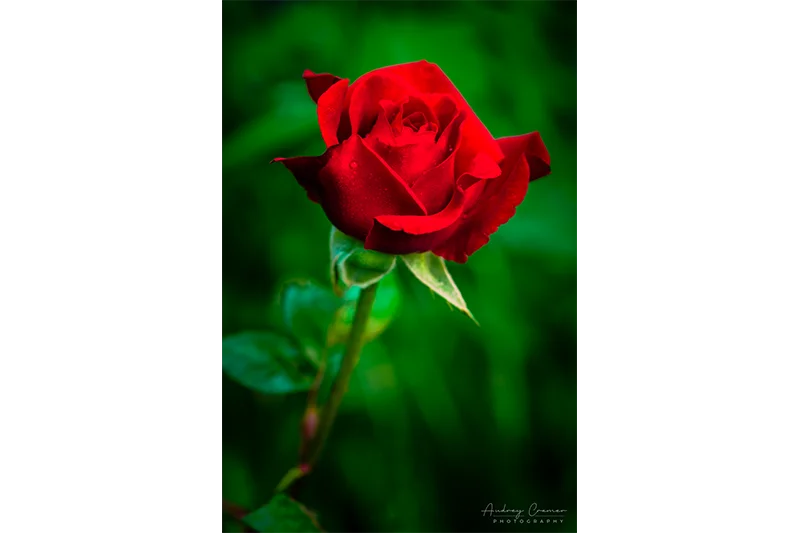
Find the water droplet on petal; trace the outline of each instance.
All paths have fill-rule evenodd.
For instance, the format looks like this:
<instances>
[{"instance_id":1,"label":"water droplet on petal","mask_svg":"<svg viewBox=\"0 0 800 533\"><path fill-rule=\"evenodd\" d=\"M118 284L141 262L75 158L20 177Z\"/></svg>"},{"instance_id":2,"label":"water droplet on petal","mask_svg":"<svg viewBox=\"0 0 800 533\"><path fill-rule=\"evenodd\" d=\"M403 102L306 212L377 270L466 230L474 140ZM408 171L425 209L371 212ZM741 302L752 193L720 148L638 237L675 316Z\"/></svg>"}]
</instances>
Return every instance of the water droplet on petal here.
<instances>
[{"instance_id":1,"label":"water droplet on petal","mask_svg":"<svg viewBox=\"0 0 800 533\"><path fill-rule=\"evenodd\" d=\"M356 161L351 161L349 165L350 167L350 168L354 169L357 168L358 165Z\"/></svg>"}]
</instances>

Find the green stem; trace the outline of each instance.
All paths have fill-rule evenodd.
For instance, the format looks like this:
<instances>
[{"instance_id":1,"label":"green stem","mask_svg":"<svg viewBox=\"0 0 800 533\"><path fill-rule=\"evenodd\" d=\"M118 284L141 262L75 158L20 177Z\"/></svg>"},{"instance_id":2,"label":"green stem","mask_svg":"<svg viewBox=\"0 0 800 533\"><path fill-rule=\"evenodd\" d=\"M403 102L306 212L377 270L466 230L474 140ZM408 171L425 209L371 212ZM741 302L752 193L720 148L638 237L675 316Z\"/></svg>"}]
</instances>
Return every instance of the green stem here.
<instances>
[{"instance_id":1,"label":"green stem","mask_svg":"<svg viewBox=\"0 0 800 533\"><path fill-rule=\"evenodd\" d=\"M327 404L322 408L319 427L309 447L307 465L309 470L317 460L331 430L340 405L344 395L347 390L352 373L359 359L360 353L364 343L364 337L372 306L376 295L377 283L361 290L356 309L354 319L347 342L340 369L334 383Z\"/></svg>"}]
</instances>

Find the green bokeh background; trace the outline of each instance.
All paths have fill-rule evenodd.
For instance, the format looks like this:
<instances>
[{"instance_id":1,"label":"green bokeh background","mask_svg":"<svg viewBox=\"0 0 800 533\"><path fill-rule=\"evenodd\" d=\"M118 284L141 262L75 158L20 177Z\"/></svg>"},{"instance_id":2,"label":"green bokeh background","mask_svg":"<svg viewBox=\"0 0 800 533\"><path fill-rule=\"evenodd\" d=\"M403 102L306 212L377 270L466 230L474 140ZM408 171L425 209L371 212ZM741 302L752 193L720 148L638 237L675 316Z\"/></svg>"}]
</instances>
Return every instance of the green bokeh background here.
<instances>
[{"instance_id":1,"label":"green bokeh background","mask_svg":"<svg viewBox=\"0 0 800 533\"><path fill-rule=\"evenodd\" d=\"M366 347L319 467L303 484L297 498L318 512L323 527L330 531L574 531L576 527L576 8L575 2L223 2L223 335L268 327L281 283L299 277L328 284L328 240L330 225L319 206L310 202L288 170L268 162L277 156L318 155L324 151L313 105L301 76L305 68L353 79L374 68L423 59L439 64L496 138L539 130L552 156L552 175L532 183L515 217L464 265L449 263L450 270L481 327L451 309L400 267L398 275L404 297L398 315L386 332ZM260 398L223 377L223 498L252 509L266 502L281 476L297 461L298 426L305 397ZM565 525L497 525L480 513L488 503L526 509L531 504L568 509ZM224 520L225 530L237 530L235 523Z\"/></svg>"}]
</instances>

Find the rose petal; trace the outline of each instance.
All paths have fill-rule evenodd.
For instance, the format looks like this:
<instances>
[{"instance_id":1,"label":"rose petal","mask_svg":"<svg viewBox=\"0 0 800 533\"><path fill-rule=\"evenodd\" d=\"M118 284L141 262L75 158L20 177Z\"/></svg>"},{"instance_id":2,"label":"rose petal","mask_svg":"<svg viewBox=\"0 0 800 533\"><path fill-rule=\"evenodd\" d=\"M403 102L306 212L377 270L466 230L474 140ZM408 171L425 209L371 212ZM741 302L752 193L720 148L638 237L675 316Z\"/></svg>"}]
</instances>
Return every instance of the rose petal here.
<instances>
[{"instance_id":1,"label":"rose petal","mask_svg":"<svg viewBox=\"0 0 800 533\"><path fill-rule=\"evenodd\" d=\"M483 153L479 153L469 161L468 167L462 171L458 179L458 184L465 188L465 189L477 181L482 180L491 180L501 176L502 172L501 167L492 159Z\"/></svg>"},{"instance_id":2,"label":"rose petal","mask_svg":"<svg viewBox=\"0 0 800 533\"><path fill-rule=\"evenodd\" d=\"M455 233L460 230L460 222L467 208L483 195L484 188L496 180L479 179L468 172L458 177L458 183L447 205L440 211L427 216L377 216L365 243L365 247L387 253L404 254L436 250L447 245ZM450 157L439 167L443 173L449 171L447 175L451 184L455 157ZM485 165L497 164L487 157L482 162L475 163L470 170L479 173L488 171ZM413 187L418 197L426 192Z\"/></svg>"},{"instance_id":3,"label":"rose petal","mask_svg":"<svg viewBox=\"0 0 800 533\"><path fill-rule=\"evenodd\" d=\"M414 132L418 132L420 128L426 124L427 120L424 113L419 111L415 111L410 114L406 115L403 120L403 126L411 128Z\"/></svg>"},{"instance_id":4,"label":"rose petal","mask_svg":"<svg viewBox=\"0 0 800 533\"><path fill-rule=\"evenodd\" d=\"M402 78L391 74L375 75L377 71L373 71L356 80L348 92L349 105L348 112L352 133L364 136L368 134L382 108L379 103L382 99L398 102L418 94L417 90Z\"/></svg>"},{"instance_id":5,"label":"rose petal","mask_svg":"<svg viewBox=\"0 0 800 533\"><path fill-rule=\"evenodd\" d=\"M425 205L429 213L436 213L446 205L456 185L460 185L467 194L467 207L471 206L474 201L475 190L471 186L481 180L493 179L501 175L501 169L495 161L485 154L478 154L470 160L466 169L457 168L457 157L460 152L462 139L460 129L466 117L466 113L461 113L449 125L437 143L437 150L434 154L435 157L445 157L443 161L434 167L424 172L415 180L411 182L412 188L417 196Z\"/></svg>"},{"instance_id":6,"label":"rose petal","mask_svg":"<svg viewBox=\"0 0 800 533\"><path fill-rule=\"evenodd\" d=\"M466 117L462 114L451 121L439 139L430 151L429 162L438 160L442 161L432 167L423 171L419 176L411 181L412 189L426 207L428 213L436 213L447 205L454 191L456 183L455 176L455 155L461 139L460 132L460 127Z\"/></svg>"},{"instance_id":7,"label":"rose petal","mask_svg":"<svg viewBox=\"0 0 800 533\"><path fill-rule=\"evenodd\" d=\"M327 147L333 146L339 143L344 137L340 137L337 133L343 113L349 80L345 79L341 79L328 88L319 98L317 105L317 112L321 133Z\"/></svg>"},{"instance_id":8,"label":"rose petal","mask_svg":"<svg viewBox=\"0 0 800 533\"><path fill-rule=\"evenodd\" d=\"M446 208L431 216L408 216L386 215L377 217L365 241L365 248L393 254L402 254L422 252L430 250L438 246L448 238L456 228L455 224L461 215L463 210L465 194L463 190L457 188Z\"/></svg>"},{"instance_id":9,"label":"rose petal","mask_svg":"<svg viewBox=\"0 0 800 533\"><path fill-rule=\"evenodd\" d=\"M500 161L503 156L503 152L491 134L472 110L467 102L452 82L437 65L423 60L415 62L380 68L359 78L385 77L400 78L413 87L421 94L440 93L449 95L456 104L458 110L469 110L469 115L463 128L465 137L464 157L468 159L478 153L484 153L496 161ZM358 80L354 84L354 92L357 84Z\"/></svg>"},{"instance_id":10,"label":"rose petal","mask_svg":"<svg viewBox=\"0 0 800 533\"><path fill-rule=\"evenodd\" d=\"M316 203L321 203L321 188L318 179L318 175L327 162L330 156L328 152L320 156L304 156L289 158L276 158L269 162L270 164L278 162L283 164L294 176L299 184L303 187L306 192L309 199Z\"/></svg>"},{"instance_id":11,"label":"rose petal","mask_svg":"<svg viewBox=\"0 0 800 533\"><path fill-rule=\"evenodd\" d=\"M527 193L529 181L550 173L549 155L538 132L525 135L498 139L498 143L504 151L505 157L502 163L502 175L496 179L479 182L475 186L482 185L484 188L478 198L466 198L463 217L457 228L446 242L433 249L434 253L446 259L462 263L466 261L467 257L486 244L492 234L515 214L516 208L522 201Z\"/></svg>"},{"instance_id":12,"label":"rose petal","mask_svg":"<svg viewBox=\"0 0 800 533\"><path fill-rule=\"evenodd\" d=\"M381 100L379 103L382 109L372 130L366 138L367 143L371 148L375 149L377 142L387 145L394 144L394 136L402 130L402 102L393 102L389 100Z\"/></svg>"},{"instance_id":13,"label":"rose petal","mask_svg":"<svg viewBox=\"0 0 800 533\"><path fill-rule=\"evenodd\" d=\"M365 239L376 217L383 215L426 215L425 209L405 182L381 161L379 157L366 146L360 137L354 136L340 144L328 149L322 156L313 157L280 158L273 160L283 164L292 172L297 180L307 191L309 198L320 203L331 222L341 231L360 240Z\"/></svg>"},{"instance_id":14,"label":"rose petal","mask_svg":"<svg viewBox=\"0 0 800 533\"><path fill-rule=\"evenodd\" d=\"M439 127L439 131L442 132L458 114L457 106L452 97L446 94L438 94L434 94L424 95L424 99L436 119Z\"/></svg>"},{"instance_id":15,"label":"rose petal","mask_svg":"<svg viewBox=\"0 0 800 533\"><path fill-rule=\"evenodd\" d=\"M436 116L424 97L425 95L418 96L409 96L407 100L404 104L403 111L404 119L410 119L414 114L419 113L423 114L424 119L421 123L431 122L435 123L437 120Z\"/></svg>"},{"instance_id":16,"label":"rose petal","mask_svg":"<svg viewBox=\"0 0 800 533\"><path fill-rule=\"evenodd\" d=\"M385 117L395 109L391 106L385 104L383 111L379 116L375 126L366 139L368 145L417 192L417 182L425 176L423 183L419 184L420 192L417 196L431 213L441 210L451 197L455 183L454 163L449 166L449 170L438 168L445 159L450 158L457 147L460 133L459 128L466 115L453 120L439 140L435 142L436 132L432 131L415 132L405 127L400 136L395 136L388 126L388 119Z\"/></svg>"},{"instance_id":17,"label":"rose petal","mask_svg":"<svg viewBox=\"0 0 800 533\"><path fill-rule=\"evenodd\" d=\"M518 136L506 137L497 139L508 159L518 157L520 153L524 155L528 163L530 170L530 181L549 175L550 173L550 157L546 147L542 140L539 132L534 132Z\"/></svg>"},{"instance_id":18,"label":"rose petal","mask_svg":"<svg viewBox=\"0 0 800 533\"><path fill-rule=\"evenodd\" d=\"M445 161L421 174L417 180L412 184L412 189L416 195L425 206L428 213L436 213L443 209L448 203L454 191L455 187L454 172L455 158L451 156L445 159Z\"/></svg>"},{"instance_id":19,"label":"rose petal","mask_svg":"<svg viewBox=\"0 0 800 533\"><path fill-rule=\"evenodd\" d=\"M320 97L333 85L342 78L326 73L317 74L307 69L303 72L303 77L306 82L308 92L314 102L317 103Z\"/></svg>"},{"instance_id":20,"label":"rose petal","mask_svg":"<svg viewBox=\"0 0 800 533\"><path fill-rule=\"evenodd\" d=\"M393 140L392 145L398 147L406 147L410 150L414 150L419 146L423 145L429 147L432 151L435 147L435 132L431 131L422 131L424 132L415 131L411 126L403 126L402 130ZM430 162L425 161L426 166L430 167Z\"/></svg>"}]
</instances>

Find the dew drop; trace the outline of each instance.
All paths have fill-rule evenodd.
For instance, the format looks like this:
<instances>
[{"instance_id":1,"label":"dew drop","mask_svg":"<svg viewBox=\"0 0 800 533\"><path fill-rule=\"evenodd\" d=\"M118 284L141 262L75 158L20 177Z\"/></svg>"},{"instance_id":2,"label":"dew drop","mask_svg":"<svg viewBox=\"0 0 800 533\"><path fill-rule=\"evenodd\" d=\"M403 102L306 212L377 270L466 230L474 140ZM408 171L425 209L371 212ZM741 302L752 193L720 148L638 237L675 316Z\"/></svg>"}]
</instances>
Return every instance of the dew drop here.
<instances>
[{"instance_id":1,"label":"dew drop","mask_svg":"<svg viewBox=\"0 0 800 533\"><path fill-rule=\"evenodd\" d=\"M351 161L349 165L351 169L353 169L357 168L358 165L356 161Z\"/></svg>"}]
</instances>

